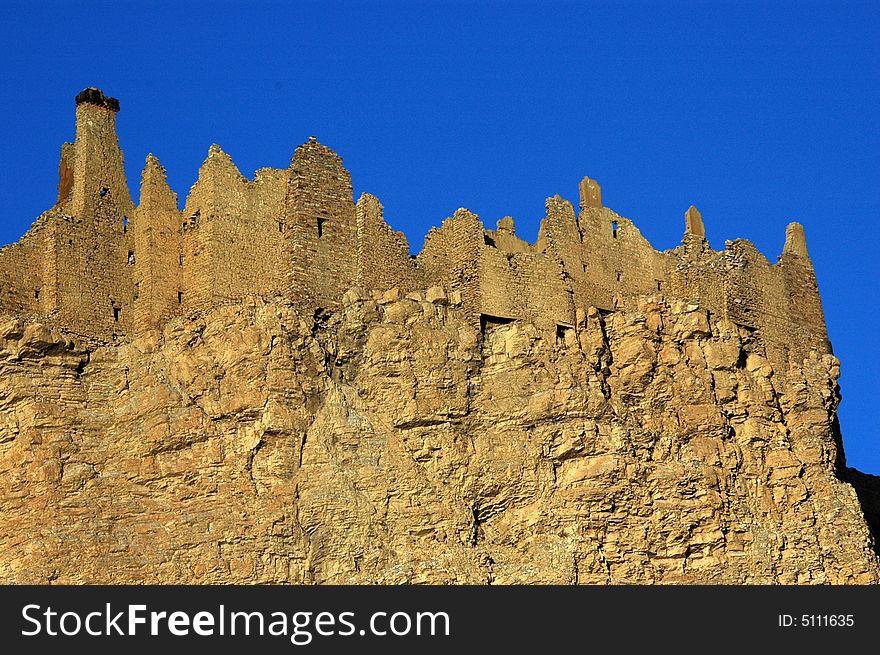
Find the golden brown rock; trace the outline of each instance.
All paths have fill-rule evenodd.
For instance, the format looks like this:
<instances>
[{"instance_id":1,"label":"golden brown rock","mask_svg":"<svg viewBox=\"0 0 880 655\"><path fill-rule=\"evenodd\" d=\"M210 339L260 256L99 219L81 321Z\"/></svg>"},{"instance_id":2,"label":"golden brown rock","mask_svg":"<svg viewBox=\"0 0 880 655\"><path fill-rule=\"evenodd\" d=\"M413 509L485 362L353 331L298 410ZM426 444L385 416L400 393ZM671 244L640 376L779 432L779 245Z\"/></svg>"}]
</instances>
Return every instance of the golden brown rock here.
<instances>
[{"instance_id":1,"label":"golden brown rock","mask_svg":"<svg viewBox=\"0 0 880 655\"><path fill-rule=\"evenodd\" d=\"M568 337L519 321L476 329L452 306L398 297L378 303L353 289L344 308L319 325L304 319L287 303L250 299L189 319L179 318L128 343L86 351L45 326L12 320L0 326L0 457L2 497L0 580L24 583L58 582L705 583L869 583L880 579L870 535L853 488L836 478L839 447L834 427L837 360L820 354L779 371L764 360L749 331L684 305L646 297L637 311L586 312Z\"/></svg>"},{"instance_id":2,"label":"golden brown rock","mask_svg":"<svg viewBox=\"0 0 880 655\"><path fill-rule=\"evenodd\" d=\"M603 205L598 182L583 178L579 213L561 196L550 197L535 245L520 239L510 216L488 231L476 215L461 208L428 235L418 256L384 220L382 203L368 193L354 203L350 176L338 155L312 138L295 150L289 169L261 169L248 181L218 146L212 146L181 212L158 159L148 157L137 208L131 200L115 130L118 101L90 88L77 98L75 143L62 146L58 200L17 243L0 248L0 582L353 583L872 583L880 581L880 567L862 507L877 530L879 480L844 468L837 418L839 364L832 354L802 225L790 224L783 253L773 265L748 241L729 241L722 253L709 249L699 211L689 209L682 246L656 252L632 222Z\"/></svg>"}]
</instances>

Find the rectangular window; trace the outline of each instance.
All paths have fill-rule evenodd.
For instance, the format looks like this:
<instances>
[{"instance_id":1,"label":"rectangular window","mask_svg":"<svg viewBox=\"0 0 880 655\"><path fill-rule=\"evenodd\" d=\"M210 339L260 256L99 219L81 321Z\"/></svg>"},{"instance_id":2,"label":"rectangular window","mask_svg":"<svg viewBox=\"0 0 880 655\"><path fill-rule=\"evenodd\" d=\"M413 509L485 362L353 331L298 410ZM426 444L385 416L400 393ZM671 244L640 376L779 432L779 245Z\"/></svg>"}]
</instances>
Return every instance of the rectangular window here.
<instances>
[{"instance_id":1,"label":"rectangular window","mask_svg":"<svg viewBox=\"0 0 880 655\"><path fill-rule=\"evenodd\" d=\"M573 327L571 326L557 324L556 328L556 332L557 344L564 344L571 333L572 333Z\"/></svg>"},{"instance_id":2,"label":"rectangular window","mask_svg":"<svg viewBox=\"0 0 880 655\"><path fill-rule=\"evenodd\" d=\"M322 217L317 217L317 234L319 238L323 237L324 229L324 224L326 223L326 219Z\"/></svg>"}]
</instances>

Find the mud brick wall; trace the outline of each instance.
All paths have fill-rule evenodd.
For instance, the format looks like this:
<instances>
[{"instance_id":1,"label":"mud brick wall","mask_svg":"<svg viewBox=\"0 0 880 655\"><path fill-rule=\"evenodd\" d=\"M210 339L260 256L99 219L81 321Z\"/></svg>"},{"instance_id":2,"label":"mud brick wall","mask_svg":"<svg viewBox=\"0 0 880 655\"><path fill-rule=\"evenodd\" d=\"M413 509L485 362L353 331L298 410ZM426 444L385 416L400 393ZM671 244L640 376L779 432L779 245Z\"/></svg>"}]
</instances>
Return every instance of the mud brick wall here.
<instances>
[{"instance_id":1,"label":"mud brick wall","mask_svg":"<svg viewBox=\"0 0 880 655\"><path fill-rule=\"evenodd\" d=\"M142 175L140 201L129 227L133 244L128 258L133 269L134 291L133 305L135 330L141 331L159 325L180 311L182 303L182 262L181 213L177 205L177 196L168 186L164 169L154 155L149 155Z\"/></svg>"},{"instance_id":2,"label":"mud brick wall","mask_svg":"<svg viewBox=\"0 0 880 655\"><path fill-rule=\"evenodd\" d=\"M441 227L432 229L427 236L422 250L416 259L418 268L424 272L424 278L428 285L439 285L450 290L457 290L461 295L462 305L472 323L478 325L483 311L480 254L485 245L485 238L483 226L478 217L467 209L459 208L452 216L443 221Z\"/></svg>"},{"instance_id":3,"label":"mud brick wall","mask_svg":"<svg viewBox=\"0 0 880 655\"><path fill-rule=\"evenodd\" d=\"M740 325L751 335L752 344L778 365L830 351L817 284L801 225L789 224L783 253L773 265L748 240L729 241L721 252L710 249L702 216L693 205L685 212L683 244L669 251L657 252L630 220L603 206L600 184L586 176L580 181L577 216L571 203L559 195L549 198L535 245L516 237L513 218L504 216L491 231L472 213L462 208L427 235L421 253L411 258L406 238L387 224L378 198L364 193L355 206L350 175L338 154L311 138L295 150L288 169L259 169L249 181L218 145L211 147L181 212L157 158L149 157L142 176L140 204L135 210L127 185L115 127L119 102L96 89L85 89L76 99L76 139L62 146L57 201L18 243L0 248L0 314L48 317L63 329L99 342L161 327L171 316L203 311L250 296L283 296L294 303L306 320L338 307L343 293L351 287L408 292L439 285L460 297L464 310L475 326L487 317L507 321L524 319L546 329L574 327L577 310L636 308L644 295L681 300Z\"/></svg>"},{"instance_id":4,"label":"mud brick wall","mask_svg":"<svg viewBox=\"0 0 880 655\"><path fill-rule=\"evenodd\" d=\"M336 306L343 293L355 282L357 274L357 234L352 186L350 176L343 166L341 158L333 151L311 138L308 142L297 148L291 162L286 201L285 237L288 260L288 293L306 312L313 308L326 308Z\"/></svg>"},{"instance_id":5,"label":"mud brick wall","mask_svg":"<svg viewBox=\"0 0 880 655\"><path fill-rule=\"evenodd\" d=\"M421 288L426 286L409 253L410 247L403 233L394 231L385 221L383 215L383 207L376 196L366 193L361 195L356 207L357 247L357 284L367 290L386 290L396 287L405 292Z\"/></svg>"}]
</instances>

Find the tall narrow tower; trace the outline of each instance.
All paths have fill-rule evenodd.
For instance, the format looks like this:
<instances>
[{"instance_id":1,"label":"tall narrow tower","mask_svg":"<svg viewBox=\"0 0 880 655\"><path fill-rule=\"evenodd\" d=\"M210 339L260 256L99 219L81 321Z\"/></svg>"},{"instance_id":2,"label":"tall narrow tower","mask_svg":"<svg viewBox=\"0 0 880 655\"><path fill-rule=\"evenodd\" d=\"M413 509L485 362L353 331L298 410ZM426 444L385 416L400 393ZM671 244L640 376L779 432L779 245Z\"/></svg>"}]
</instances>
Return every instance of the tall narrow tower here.
<instances>
[{"instance_id":1,"label":"tall narrow tower","mask_svg":"<svg viewBox=\"0 0 880 655\"><path fill-rule=\"evenodd\" d=\"M307 142L297 148L291 162L286 202L285 234L290 257L288 291L307 310L333 306L347 289L355 283L357 276L357 232L351 179L338 154L311 137Z\"/></svg>"},{"instance_id":2,"label":"tall narrow tower","mask_svg":"<svg viewBox=\"0 0 880 655\"><path fill-rule=\"evenodd\" d=\"M119 100L104 95L99 89L89 88L76 95L76 136L74 144L62 148L62 173L68 172L68 180L62 180L59 196L59 209L64 215L55 222L55 307L62 322L75 331L91 334L107 335L123 331L129 320L133 289L130 265L134 262L126 223L135 210L124 175L123 156L116 136L116 115L119 110Z\"/></svg>"},{"instance_id":3,"label":"tall narrow tower","mask_svg":"<svg viewBox=\"0 0 880 655\"><path fill-rule=\"evenodd\" d=\"M133 205L124 174L123 157L116 134L116 115L120 108L118 100L104 95L98 88L88 88L76 95L76 139L74 145L73 184L70 210L74 215L81 216L103 214L105 218L110 218L106 209L113 207L121 224L123 217L130 215Z\"/></svg>"}]
</instances>

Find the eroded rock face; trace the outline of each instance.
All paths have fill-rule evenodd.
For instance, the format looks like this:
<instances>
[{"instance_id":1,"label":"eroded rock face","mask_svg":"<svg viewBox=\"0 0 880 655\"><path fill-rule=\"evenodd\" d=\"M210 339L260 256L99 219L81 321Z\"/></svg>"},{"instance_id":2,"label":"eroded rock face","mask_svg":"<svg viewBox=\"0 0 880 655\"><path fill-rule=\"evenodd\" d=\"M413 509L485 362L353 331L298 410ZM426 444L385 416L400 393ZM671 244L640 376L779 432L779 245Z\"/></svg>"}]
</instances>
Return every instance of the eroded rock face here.
<instances>
[{"instance_id":1,"label":"eroded rock face","mask_svg":"<svg viewBox=\"0 0 880 655\"><path fill-rule=\"evenodd\" d=\"M880 581L873 542L854 488L838 479L840 447L835 421L838 361L820 354L775 371L750 332L691 305L644 298L633 312L578 312L577 325L546 332L524 321L474 326L444 291L436 291L375 299L353 289L336 315L305 319L283 301L251 300L169 322L165 328L120 345L88 351L45 326L12 321L0 325L0 578L7 583L590 583L869 583Z\"/></svg>"}]
</instances>

